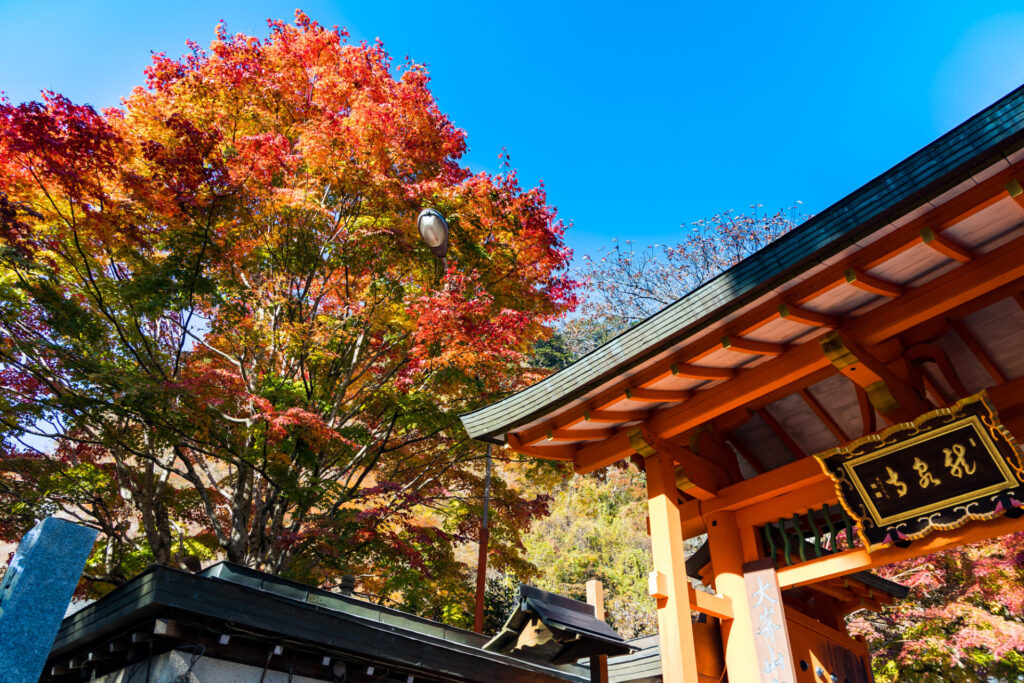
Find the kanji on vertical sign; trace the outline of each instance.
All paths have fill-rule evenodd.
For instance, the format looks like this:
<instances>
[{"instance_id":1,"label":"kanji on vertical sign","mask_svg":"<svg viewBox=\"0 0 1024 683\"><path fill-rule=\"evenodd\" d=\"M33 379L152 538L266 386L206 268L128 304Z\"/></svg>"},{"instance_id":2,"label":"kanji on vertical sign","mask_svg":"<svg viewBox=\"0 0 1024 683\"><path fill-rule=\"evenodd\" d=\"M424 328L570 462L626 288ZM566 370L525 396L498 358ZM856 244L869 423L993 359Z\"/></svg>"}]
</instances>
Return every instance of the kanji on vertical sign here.
<instances>
[{"instance_id":1,"label":"kanji on vertical sign","mask_svg":"<svg viewBox=\"0 0 1024 683\"><path fill-rule=\"evenodd\" d=\"M774 565L770 558L744 564L743 569L752 626L754 630L755 649L762 683L794 683L795 676L790 645L782 600Z\"/></svg>"}]
</instances>

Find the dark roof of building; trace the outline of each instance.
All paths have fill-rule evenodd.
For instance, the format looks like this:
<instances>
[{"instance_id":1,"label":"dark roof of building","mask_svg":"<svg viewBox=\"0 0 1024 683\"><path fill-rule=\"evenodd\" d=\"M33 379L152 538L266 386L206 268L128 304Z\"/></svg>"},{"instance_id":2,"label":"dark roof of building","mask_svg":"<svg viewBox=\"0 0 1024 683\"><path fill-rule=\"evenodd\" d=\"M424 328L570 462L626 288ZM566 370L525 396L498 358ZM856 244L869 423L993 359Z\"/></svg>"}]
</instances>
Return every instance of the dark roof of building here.
<instances>
[{"instance_id":1,"label":"dark roof of building","mask_svg":"<svg viewBox=\"0 0 1024 683\"><path fill-rule=\"evenodd\" d=\"M569 662L601 654L613 656L630 653L631 649L620 635L604 621L596 617L593 605L548 592L531 586L521 584L519 590L520 600L500 632L484 646L487 650L509 654L517 654L534 659L556 663ZM527 629L535 628L537 619L547 629L550 639L524 646L522 636Z\"/></svg>"},{"instance_id":2,"label":"dark roof of building","mask_svg":"<svg viewBox=\"0 0 1024 683\"><path fill-rule=\"evenodd\" d=\"M417 680L512 681L546 682L590 680L586 664L554 665L528 661L481 649L488 637L346 596L315 588L227 563L218 563L197 575L162 566L153 566L114 591L65 619L54 643L46 671L68 669L69 680L80 678L81 662L94 662L99 668L117 666L108 653L114 643L134 643L133 632L154 640L154 620L173 620L176 626L156 639L168 648L203 642L206 655L238 660L256 652L262 668L268 645L281 643L293 659L270 660L270 669L279 669L284 661L300 660L296 673L312 674L325 655L352 664L385 662L393 673L414 674ZM218 652L216 644L220 635L231 636L231 645ZM70 662L79 662L78 669L65 666Z\"/></svg>"},{"instance_id":3,"label":"dark roof of building","mask_svg":"<svg viewBox=\"0 0 1024 683\"><path fill-rule=\"evenodd\" d=\"M463 423L471 438L499 442L504 434L549 414L599 387L635 366L666 351L748 303L828 259L914 209L970 179L972 175L1016 152L1024 142L1024 87L1021 87L809 220L796 229L564 369L507 398L462 416Z\"/></svg>"}]
</instances>

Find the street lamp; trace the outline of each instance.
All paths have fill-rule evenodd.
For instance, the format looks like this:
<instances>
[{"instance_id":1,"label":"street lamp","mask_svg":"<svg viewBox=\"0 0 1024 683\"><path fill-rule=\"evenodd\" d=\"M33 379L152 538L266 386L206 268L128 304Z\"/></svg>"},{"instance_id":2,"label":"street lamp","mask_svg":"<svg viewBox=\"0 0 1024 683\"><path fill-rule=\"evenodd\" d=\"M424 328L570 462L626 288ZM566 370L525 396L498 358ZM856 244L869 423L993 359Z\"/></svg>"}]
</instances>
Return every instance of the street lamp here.
<instances>
[{"instance_id":1,"label":"street lamp","mask_svg":"<svg viewBox=\"0 0 1024 683\"><path fill-rule=\"evenodd\" d=\"M486 581L487 553L489 542L489 505L492 462L491 457L491 444L487 447L486 474L479 546L474 623L474 630L480 634L483 630L483 612ZM434 256L441 261L442 269L446 268L446 258L450 228L442 213L426 207L418 214L417 225L422 239Z\"/></svg>"},{"instance_id":2,"label":"street lamp","mask_svg":"<svg viewBox=\"0 0 1024 683\"><path fill-rule=\"evenodd\" d=\"M448 249L449 227L443 215L434 209L426 208L419 213L417 224L421 237L434 256L444 262Z\"/></svg>"}]
</instances>

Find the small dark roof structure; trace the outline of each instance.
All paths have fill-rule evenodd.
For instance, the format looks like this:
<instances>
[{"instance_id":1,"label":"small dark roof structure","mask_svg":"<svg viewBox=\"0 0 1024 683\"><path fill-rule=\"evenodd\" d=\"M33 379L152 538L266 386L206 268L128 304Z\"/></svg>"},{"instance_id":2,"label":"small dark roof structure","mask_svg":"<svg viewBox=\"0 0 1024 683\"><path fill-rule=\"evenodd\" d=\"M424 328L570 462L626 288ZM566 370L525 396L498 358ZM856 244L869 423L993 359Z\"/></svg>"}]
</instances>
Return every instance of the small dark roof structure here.
<instances>
[{"instance_id":1,"label":"small dark roof structure","mask_svg":"<svg viewBox=\"0 0 1024 683\"><path fill-rule=\"evenodd\" d=\"M577 400L593 395L644 363L666 353L769 292L798 278L885 228L912 210L973 182L972 178L991 166L1019 160L1024 137L1024 87L1021 87L810 219L796 229L565 368L519 392L460 417L470 438L502 444L507 433L529 426Z\"/></svg>"},{"instance_id":2,"label":"small dark roof structure","mask_svg":"<svg viewBox=\"0 0 1024 683\"><path fill-rule=\"evenodd\" d=\"M206 657L252 665L332 681L331 667L340 662L347 664L349 680L406 681L410 675L417 681L497 681L550 683L590 681L587 664L568 663L559 665L522 659L483 649L488 637L364 601L223 562L195 574L157 565L64 620L52 648L42 681L78 681L94 672L98 676L142 663L161 653L177 649L201 654ZM353 677L352 673L377 666L373 676Z\"/></svg>"},{"instance_id":3,"label":"small dark roof structure","mask_svg":"<svg viewBox=\"0 0 1024 683\"><path fill-rule=\"evenodd\" d=\"M509 617L499 634L487 643L483 649L506 654L516 654L533 660L562 664L602 654L610 656L628 654L633 650L615 630L596 617L593 605L551 593L526 585L520 585L520 599L516 609Z\"/></svg>"}]
</instances>

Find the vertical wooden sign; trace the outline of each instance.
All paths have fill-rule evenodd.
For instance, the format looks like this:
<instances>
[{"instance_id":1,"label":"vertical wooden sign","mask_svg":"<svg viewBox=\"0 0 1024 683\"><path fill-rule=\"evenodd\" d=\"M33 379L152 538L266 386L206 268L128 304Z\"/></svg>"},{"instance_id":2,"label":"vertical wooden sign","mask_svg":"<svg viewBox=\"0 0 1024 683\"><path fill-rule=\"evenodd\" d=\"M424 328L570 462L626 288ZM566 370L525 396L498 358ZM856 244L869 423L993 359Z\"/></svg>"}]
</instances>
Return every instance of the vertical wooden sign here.
<instances>
[{"instance_id":1,"label":"vertical wooden sign","mask_svg":"<svg viewBox=\"0 0 1024 683\"><path fill-rule=\"evenodd\" d=\"M758 669L761 683L795 683L795 672L781 594L773 561L769 558L743 564L744 579L754 638Z\"/></svg>"}]
</instances>

